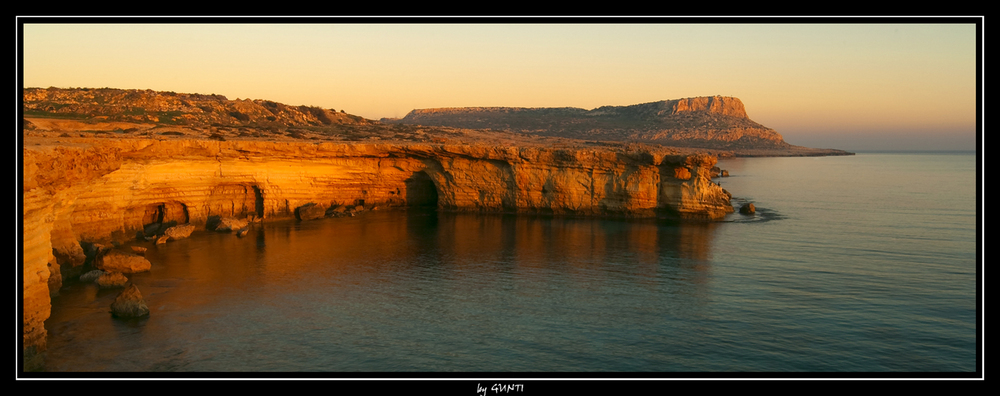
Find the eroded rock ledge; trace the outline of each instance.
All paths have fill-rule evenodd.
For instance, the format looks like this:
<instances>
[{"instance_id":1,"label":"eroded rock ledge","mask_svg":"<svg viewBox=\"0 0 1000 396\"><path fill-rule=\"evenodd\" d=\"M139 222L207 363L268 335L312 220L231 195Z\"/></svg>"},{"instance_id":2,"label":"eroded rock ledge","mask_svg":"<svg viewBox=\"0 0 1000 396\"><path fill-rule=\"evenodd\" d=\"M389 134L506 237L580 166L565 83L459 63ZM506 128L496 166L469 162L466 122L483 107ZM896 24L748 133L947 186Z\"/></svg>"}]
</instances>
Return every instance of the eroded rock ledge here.
<instances>
[{"instance_id":1,"label":"eroded rock ledge","mask_svg":"<svg viewBox=\"0 0 1000 396\"><path fill-rule=\"evenodd\" d=\"M297 142L74 138L69 139L27 138L23 150L23 198L24 342L26 354L45 349L44 321L50 314L50 291L61 287L60 274L82 265L85 258L79 243L130 239L147 223L172 221L202 225L214 217L293 218L296 209L309 203L327 208L345 205L392 207L427 206L445 210L714 219L733 211L728 194L709 179L717 158L707 155L681 155L655 149L595 148L500 147L483 145L314 143Z\"/></svg>"}]
</instances>

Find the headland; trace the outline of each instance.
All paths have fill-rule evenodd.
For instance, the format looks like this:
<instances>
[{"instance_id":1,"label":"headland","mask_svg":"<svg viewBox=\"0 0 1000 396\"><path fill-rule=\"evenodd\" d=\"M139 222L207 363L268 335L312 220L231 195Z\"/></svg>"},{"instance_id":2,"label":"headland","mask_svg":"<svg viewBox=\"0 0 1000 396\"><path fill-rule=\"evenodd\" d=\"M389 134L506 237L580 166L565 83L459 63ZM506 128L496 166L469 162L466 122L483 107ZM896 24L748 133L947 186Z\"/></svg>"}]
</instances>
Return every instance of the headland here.
<instances>
[{"instance_id":1,"label":"headland","mask_svg":"<svg viewBox=\"0 0 1000 396\"><path fill-rule=\"evenodd\" d=\"M45 347L45 322L62 282L77 279L103 251L100 246L115 246L134 238L163 237L168 225L191 225L199 229L211 229L223 219L258 221L322 218L368 210L422 207L459 211L714 220L733 212L729 193L714 181L717 157L735 155L733 149L787 154L795 147L785 144L775 132L743 121L734 127L740 137L714 129L695 135L669 132L633 139L603 139L615 133L593 133L583 136L560 132L527 133L522 130L432 124L421 117L437 114L514 114L526 120L539 119L537 110L416 111L407 117L418 124L373 121L332 109L287 105L264 100L228 99L220 95L184 94L144 90L31 88L24 90L22 140L23 326L25 367L35 365ZM608 108L584 117L607 121L613 112L637 119L653 110L695 114L695 121L707 117L743 119L742 104L727 98L662 102L626 109ZM723 143L696 145L682 137ZM682 130L698 130L693 120ZM663 145L664 138L681 144ZM552 131L566 131L553 123Z\"/></svg>"}]
</instances>

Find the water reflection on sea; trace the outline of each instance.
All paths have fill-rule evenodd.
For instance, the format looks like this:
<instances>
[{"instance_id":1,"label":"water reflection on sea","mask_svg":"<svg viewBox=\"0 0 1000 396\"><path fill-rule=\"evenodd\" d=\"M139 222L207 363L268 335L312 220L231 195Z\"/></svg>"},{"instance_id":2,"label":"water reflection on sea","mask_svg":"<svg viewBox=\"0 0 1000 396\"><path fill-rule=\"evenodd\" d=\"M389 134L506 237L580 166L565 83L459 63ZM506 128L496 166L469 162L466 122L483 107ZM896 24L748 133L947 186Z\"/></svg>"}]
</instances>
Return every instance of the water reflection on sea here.
<instances>
[{"instance_id":1,"label":"water reflection on sea","mask_svg":"<svg viewBox=\"0 0 1000 396\"><path fill-rule=\"evenodd\" d=\"M685 315L694 313L710 272L710 245L715 224L666 224L658 221L384 211L353 217L299 223L289 222L259 225L246 239L229 234L199 233L187 239L150 247L147 256L154 265L151 272L131 276L152 309L149 319L134 321L111 320L106 309L116 292L98 290L92 285L71 285L54 301L48 370L90 371L205 370L461 371L554 370L616 370L628 367L606 366L589 354L607 355L603 348L625 348L609 355L624 359L642 351L637 345L614 345L618 328L634 334L634 326L649 326L659 314ZM664 307L661 297L676 300ZM592 339L592 330L605 335Z\"/></svg>"},{"instance_id":2,"label":"water reflection on sea","mask_svg":"<svg viewBox=\"0 0 1000 396\"><path fill-rule=\"evenodd\" d=\"M383 211L353 217L257 225L246 238L200 231L187 239L147 247L152 271L132 276L152 311L147 320L113 320L107 310L117 291L100 291L93 285L71 284L53 302L46 359L46 371L188 371L453 372L638 372L884 372L950 372L975 370L975 199L966 157L933 158L861 157L742 160L728 164L732 177L721 181L741 199L758 203L758 215L746 218L736 213L720 223L681 223L651 220ZM928 173L918 165L929 162L936 173Z\"/></svg>"}]
</instances>

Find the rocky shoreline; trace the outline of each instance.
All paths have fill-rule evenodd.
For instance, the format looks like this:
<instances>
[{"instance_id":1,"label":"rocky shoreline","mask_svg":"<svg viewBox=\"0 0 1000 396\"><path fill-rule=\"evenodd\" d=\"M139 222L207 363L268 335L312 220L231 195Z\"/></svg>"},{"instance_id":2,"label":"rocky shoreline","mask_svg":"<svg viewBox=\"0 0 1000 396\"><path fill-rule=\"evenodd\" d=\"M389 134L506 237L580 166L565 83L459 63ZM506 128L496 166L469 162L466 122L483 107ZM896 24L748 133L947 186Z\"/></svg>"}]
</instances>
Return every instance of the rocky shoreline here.
<instances>
[{"instance_id":1,"label":"rocky shoreline","mask_svg":"<svg viewBox=\"0 0 1000 396\"><path fill-rule=\"evenodd\" d=\"M847 152L790 146L775 132L750 121L737 98L696 98L616 108L601 108L591 115L630 125L673 125L668 141L703 140L709 135L724 136L713 148L661 145L663 130L641 139L601 140L600 136L562 136L444 126L381 123L326 108L291 106L263 100L229 100L222 96L133 90L25 88L22 136L22 201L23 339L25 368L37 367L46 343L45 321L51 311L51 300L65 280L78 279L91 266L103 271L85 276L108 288L127 287L127 273L144 270L141 250L124 251L132 239L163 244L202 229L245 235L251 224L262 221L307 220L354 215L381 208L434 208L438 210L495 213L717 220L734 211L731 194L711 180L722 172L716 166L718 157L851 155ZM129 289L118 316L143 315L141 292ZM127 264L104 266L104 259ZM722 122L707 130L698 125Z\"/></svg>"},{"instance_id":2,"label":"rocky shoreline","mask_svg":"<svg viewBox=\"0 0 1000 396\"><path fill-rule=\"evenodd\" d=\"M23 151L23 293L25 362L45 349L45 320L49 315L51 295L57 292L64 278L78 277L88 257L81 246L118 243L142 236L159 238L167 233L166 223L204 228L216 221L305 219L343 215L377 208L430 207L458 211L706 219L717 219L732 211L729 194L711 180L717 157L703 154L683 154L653 147L510 147L480 144L367 143L240 140L59 137L25 136ZM246 223L224 225L238 234Z\"/></svg>"}]
</instances>

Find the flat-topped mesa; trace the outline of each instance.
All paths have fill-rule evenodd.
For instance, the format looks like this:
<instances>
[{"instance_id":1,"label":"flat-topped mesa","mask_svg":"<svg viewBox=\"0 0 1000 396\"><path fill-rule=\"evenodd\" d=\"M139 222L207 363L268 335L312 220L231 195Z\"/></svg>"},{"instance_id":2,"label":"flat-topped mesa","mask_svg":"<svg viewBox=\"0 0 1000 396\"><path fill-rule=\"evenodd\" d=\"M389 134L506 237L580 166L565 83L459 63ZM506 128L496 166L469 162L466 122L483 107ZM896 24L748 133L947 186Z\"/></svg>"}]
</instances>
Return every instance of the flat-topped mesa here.
<instances>
[{"instance_id":1,"label":"flat-topped mesa","mask_svg":"<svg viewBox=\"0 0 1000 396\"><path fill-rule=\"evenodd\" d=\"M561 112L567 115L579 114L592 116L610 114L622 115L627 114L647 114L652 111L658 116L671 115L684 112L700 111L742 118L748 118L742 101L735 97L709 96L659 101L627 106L603 106L590 111L584 109L568 107L544 108L502 107L461 107L414 109L406 116L412 118L429 115L469 114L476 113L500 113L504 114L519 113L557 113Z\"/></svg>"},{"instance_id":2,"label":"flat-topped mesa","mask_svg":"<svg viewBox=\"0 0 1000 396\"><path fill-rule=\"evenodd\" d=\"M626 106L604 106L589 110L568 107L551 108L480 107L424 109L414 110L401 119L384 119L382 122L480 129L493 129L564 138L648 142L672 146L697 147L712 149L734 149L785 148L790 147L776 131L750 120L743 104L737 97L709 96L660 101Z\"/></svg>"}]
</instances>

